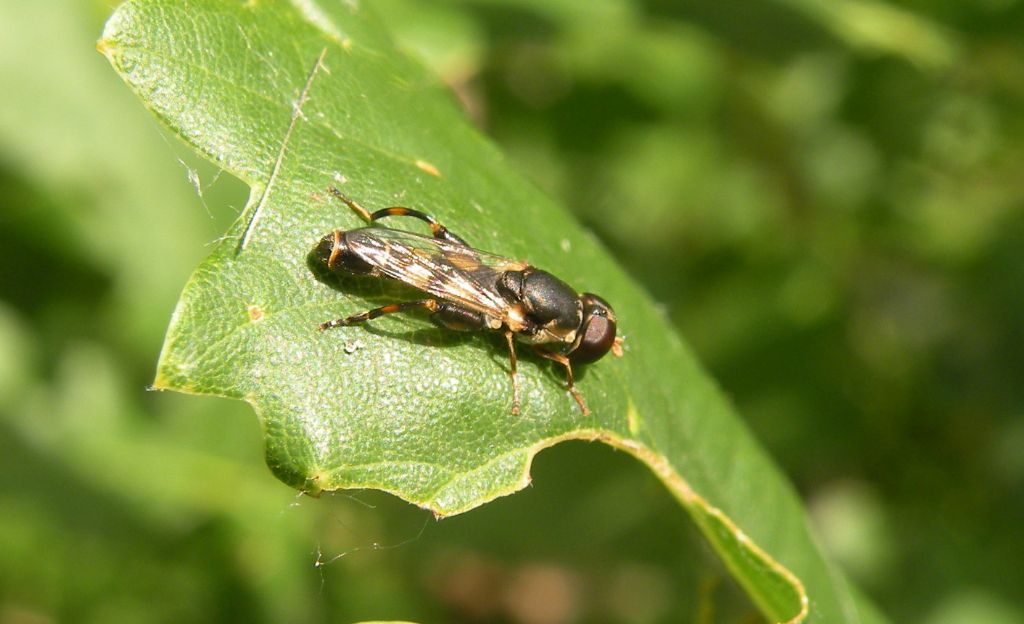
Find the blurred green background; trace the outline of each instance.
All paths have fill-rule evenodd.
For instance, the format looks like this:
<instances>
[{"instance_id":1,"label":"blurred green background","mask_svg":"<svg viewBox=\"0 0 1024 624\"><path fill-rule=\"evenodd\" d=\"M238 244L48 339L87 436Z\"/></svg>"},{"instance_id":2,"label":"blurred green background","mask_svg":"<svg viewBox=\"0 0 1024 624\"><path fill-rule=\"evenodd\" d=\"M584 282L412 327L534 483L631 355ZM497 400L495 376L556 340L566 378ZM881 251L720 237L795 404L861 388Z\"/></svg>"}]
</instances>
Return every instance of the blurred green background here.
<instances>
[{"instance_id":1,"label":"blurred green background","mask_svg":"<svg viewBox=\"0 0 1024 624\"><path fill-rule=\"evenodd\" d=\"M872 2L867 0L630 1L624 0L373 0L401 43L444 77L475 121L540 185L568 205L660 303L803 495L824 548L894 622L1024 623L1024 355L1024 5L1017 0ZM112 3L57 0L35 3L0 0L0 449L0 622L330 621L387 618L474 622L755 622L757 614L705 547L683 513L637 463L596 444L568 443L538 456L534 488L462 516L436 523L429 514L372 491L304 499L275 481L263 465L257 419L241 402L147 392L166 323L188 274L245 203L245 186L197 160L147 113L93 47Z\"/></svg>"}]
</instances>

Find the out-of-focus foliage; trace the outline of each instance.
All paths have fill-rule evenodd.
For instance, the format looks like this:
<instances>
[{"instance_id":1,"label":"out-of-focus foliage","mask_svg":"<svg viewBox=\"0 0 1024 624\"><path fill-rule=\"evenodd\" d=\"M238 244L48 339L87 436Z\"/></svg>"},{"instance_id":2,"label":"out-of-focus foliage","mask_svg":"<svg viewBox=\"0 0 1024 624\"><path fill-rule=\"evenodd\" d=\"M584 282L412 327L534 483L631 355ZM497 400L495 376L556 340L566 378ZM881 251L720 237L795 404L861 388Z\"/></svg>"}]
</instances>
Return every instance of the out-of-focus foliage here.
<instances>
[{"instance_id":1,"label":"out-of-focus foliage","mask_svg":"<svg viewBox=\"0 0 1024 624\"><path fill-rule=\"evenodd\" d=\"M1024 116L1024 6L1014 0L903 2L786 0L743 2L468 0L436 4L377 0L398 38L443 74L477 120L541 186L563 199L660 301L810 503L821 539L856 581L896 622L1023 622L1024 613L1012 598L1024 582L1020 528L1024 515L1024 343ZM258 428L248 408L228 402L146 393L168 315L189 272L245 199L242 185L197 163L148 116L92 47L110 7L97 3L0 1L0 274L0 620L114 621L421 619L437 621L733 621L753 611L673 514L681 513L634 461L580 444L540 455L532 490L442 523L380 494L298 501L262 467ZM618 205L647 207L624 220Z\"/></svg>"}]
</instances>

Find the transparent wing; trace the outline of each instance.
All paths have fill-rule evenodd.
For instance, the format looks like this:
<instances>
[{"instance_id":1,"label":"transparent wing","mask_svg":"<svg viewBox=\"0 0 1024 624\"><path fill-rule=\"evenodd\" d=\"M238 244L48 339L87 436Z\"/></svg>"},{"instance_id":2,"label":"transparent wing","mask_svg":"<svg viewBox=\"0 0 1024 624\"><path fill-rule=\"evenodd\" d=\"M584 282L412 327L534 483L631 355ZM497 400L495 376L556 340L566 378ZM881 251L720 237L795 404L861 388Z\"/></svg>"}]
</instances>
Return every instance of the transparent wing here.
<instances>
[{"instance_id":1,"label":"transparent wing","mask_svg":"<svg viewBox=\"0 0 1024 624\"><path fill-rule=\"evenodd\" d=\"M520 270L526 267L525 263L450 242L399 230L384 228L364 228L346 232L347 247L386 276L442 299L451 301L495 318L503 318L510 303L501 295L496 286L500 273L509 270Z\"/></svg>"}]
</instances>

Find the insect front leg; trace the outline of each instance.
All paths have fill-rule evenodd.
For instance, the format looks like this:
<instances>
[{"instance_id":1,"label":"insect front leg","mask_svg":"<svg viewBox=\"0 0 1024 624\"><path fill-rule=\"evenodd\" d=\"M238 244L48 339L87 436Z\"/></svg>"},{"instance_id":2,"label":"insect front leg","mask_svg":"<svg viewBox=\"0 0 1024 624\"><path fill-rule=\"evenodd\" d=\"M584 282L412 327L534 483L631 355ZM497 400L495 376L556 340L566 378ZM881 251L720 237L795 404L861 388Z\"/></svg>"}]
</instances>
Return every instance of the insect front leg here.
<instances>
[{"instance_id":1,"label":"insect front leg","mask_svg":"<svg viewBox=\"0 0 1024 624\"><path fill-rule=\"evenodd\" d=\"M409 302L390 304L366 311L345 318L324 322L318 327L322 331L332 328L355 325L389 314L421 308L434 312L438 309L439 303L433 299L425 299Z\"/></svg>"},{"instance_id":2,"label":"insect front leg","mask_svg":"<svg viewBox=\"0 0 1024 624\"><path fill-rule=\"evenodd\" d=\"M559 363L565 368L567 380L567 388L581 409L584 416L589 416L590 412L581 394L574 384L574 378L570 361L566 356L548 351L535 345L534 351L543 357Z\"/></svg>"},{"instance_id":3,"label":"insect front leg","mask_svg":"<svg viewBox=\"0 0 1024 624\"><path fill-rule=\"evenodd\" d=\"M429 215L411 208L397 206L380 209L372 213L354 200L345 195L335 187L329 187L329 192L347 205L363 219L369 223L388 216L407 216L419 219L425 222L430 226L433 237L463 246L469 246L462 238L449 231L445 226Z\"/></svg>"}]
</instances>

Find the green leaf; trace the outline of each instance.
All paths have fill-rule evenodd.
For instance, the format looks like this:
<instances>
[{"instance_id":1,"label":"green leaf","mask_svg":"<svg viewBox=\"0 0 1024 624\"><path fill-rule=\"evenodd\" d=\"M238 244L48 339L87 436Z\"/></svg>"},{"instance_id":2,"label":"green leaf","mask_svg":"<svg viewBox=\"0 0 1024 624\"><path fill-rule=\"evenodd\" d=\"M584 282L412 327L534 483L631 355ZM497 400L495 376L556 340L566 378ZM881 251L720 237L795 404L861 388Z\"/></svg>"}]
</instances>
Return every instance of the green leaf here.
<instances>
[{"instance_id":1,"label":"green leaf","mask_svg":"<svg viewBox=\"0 0 1024 624\"><path fill-rule=\"evenodd\" d=\"M158 388L244 399L253 405L263 423L267 464L282 481L311 494L342 488L380 488L442 515L460 513L527 486L534 454L564 439L594 439L625 451L647 464L678 499L764 614L774 621L802 621L809 609L817 621L864 622L840 574L831 571L810 537L800 503L665 319L591 236L519 174L464 118L442 83L396 50L377 20L356 2L186 2L143 0L124 4L109 20L99 48L150 109L197 150L251 186L250 200L241 216L189 280L171 322L154 385ZM524 409L513 416L507 358L501 337L447 333L416 317L394 315L365 326L318 333L317 324L410 295L366 280L324 282L309 269L309 254L320 237L334 229L364 225L325 191L332 184L370 208L407 204L430 213L477 247L550 269L580 289L598 293L614 304L626 340L624 358L607 357L579 372L578 385L594 413L583 416L549 362L523 353L519 365Z\"/></svg>"}]
</instances>

